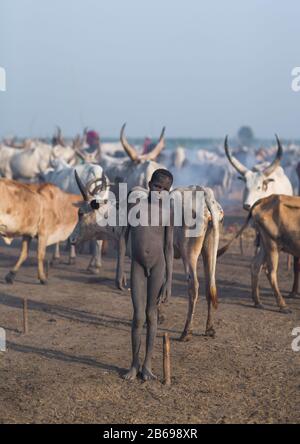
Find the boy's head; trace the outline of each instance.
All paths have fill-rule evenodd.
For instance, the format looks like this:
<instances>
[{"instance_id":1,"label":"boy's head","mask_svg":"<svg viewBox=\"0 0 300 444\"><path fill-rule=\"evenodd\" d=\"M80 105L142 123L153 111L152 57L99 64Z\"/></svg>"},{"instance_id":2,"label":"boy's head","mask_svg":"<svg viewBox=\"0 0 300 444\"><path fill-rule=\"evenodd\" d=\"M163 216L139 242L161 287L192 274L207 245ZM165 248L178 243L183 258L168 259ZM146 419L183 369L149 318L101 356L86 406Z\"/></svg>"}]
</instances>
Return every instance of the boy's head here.
<instances>
[{"instance_id":1,"label":"boy's head","mask_svg":"<svg viewBox=\"0 0 300 444\"><path fill-rule=\"evenodd\" d=\"M170 191L171 188L173 183L173 176L168 170L164 169L157 169L153 174L151 180L149 184L150 191Z\"/></svg>"}]
</instances>

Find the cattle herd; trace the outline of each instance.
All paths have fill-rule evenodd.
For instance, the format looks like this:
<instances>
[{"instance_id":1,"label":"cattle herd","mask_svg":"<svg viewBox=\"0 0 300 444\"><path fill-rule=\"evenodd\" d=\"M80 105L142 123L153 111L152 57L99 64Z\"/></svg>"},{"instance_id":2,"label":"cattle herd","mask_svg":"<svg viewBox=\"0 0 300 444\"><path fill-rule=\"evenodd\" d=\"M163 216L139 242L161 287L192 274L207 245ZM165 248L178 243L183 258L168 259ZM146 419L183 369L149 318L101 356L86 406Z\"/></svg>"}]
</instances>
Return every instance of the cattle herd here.
<instances>
[{"instance_id":1,"label":"cattle herd","mask_svg":"<svg viewBox=\"0 0 300 444\"><path fill-rule=\"evenodd\" d=\"M77 245L89 240L92 247L89 268L96 273L100 272L103 241L113 240L118 247L118 260L116 266L116 284L119 289L125 289L124 257L127 239L123 227L112 227L98 222L106 218L113 205L118 212L119 205L118 184L125 183L129 192L137 186L146 189L154 171L163 168L185 171L186 163L184 148L178 147L168 161L164 162L165 132L164 128L156 145L149 151L143 154L126 140L124 124L120 134L120 145L105 144L89 151L86 141L87 131L70 142L65 141L59 128L50 144L42 140L25 140L21 143L14 140L4 140L0 146L0 190L1 194L0 209L0 234L7 245L15 238L23 238L20 255L15 265L6 276L6 282L12 284L16 278L17 272L28 256L30 241L37 237L38 278L42 285L48 283L44 265L46 248L55 244L54 261L59 258L59 243L68 241L70 253L70 264L74 264ZM174 228L174 256L182 258L187 282L189 303L186 322L181 338L187 341L192 333L193 319L198 292L197 264L201 253L203 259L208 307L206 334L214 335L211 307L217 308L216 269L217 257L224 253L235 238L250 224L257 231L258 246L251 268L252 294L255 307L262 308L258 284L260 272L265 270L280 309L284 313L290 312L278 286L277 277L279 252L284 251L294 257L294 282L291 295L296 296L298 289L298 259L300 252L299 228L300 224L300 198L293 196L293 187L281 164L284 157L284 151L280 141L276 135L277 144L272 162L263 162L249 169L231 153L227 136L223 147L226 164L226 173L220 175L220 165L216 159L212 161L211 175L221 176L221 182L215 185L207 182L202 183L201 167L196 182L187 187L182 186L173 189L172 193L203 191L205 198L205 211L202 231L195 237L187 237L185 224ZM219 199L221 189L227 188L235 169L239 174L244 192L242 205L249 215L243 227L226 246L219 248L220 229L225 215L215 196ZM199 164L207 157L215 155L199 151ZM117 196L117 205L110 200L110 192Z\"/></svg>"}]
</instances>

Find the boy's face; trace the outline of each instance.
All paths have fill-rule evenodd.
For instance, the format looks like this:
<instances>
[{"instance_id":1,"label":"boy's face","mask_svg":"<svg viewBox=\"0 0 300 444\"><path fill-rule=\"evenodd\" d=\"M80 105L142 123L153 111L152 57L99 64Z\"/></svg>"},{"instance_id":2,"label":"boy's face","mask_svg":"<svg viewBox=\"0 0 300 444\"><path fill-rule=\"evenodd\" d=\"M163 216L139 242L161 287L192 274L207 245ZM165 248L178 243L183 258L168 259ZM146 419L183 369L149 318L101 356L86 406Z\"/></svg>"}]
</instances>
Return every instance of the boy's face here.
<instances>
[{"instance_id":1,"label":"boy's face","mask_svg":"<svg viewBox=\"0 0 300 444\"><path fill-rule=\"evenodd\" d=\"M154 191L159 192L166 191L170 192L169 191L171 187L170 181L166 178L167 179L154 179L154 180L149 182L149 188L151 192Z\"/></svg>"}]
</instances>

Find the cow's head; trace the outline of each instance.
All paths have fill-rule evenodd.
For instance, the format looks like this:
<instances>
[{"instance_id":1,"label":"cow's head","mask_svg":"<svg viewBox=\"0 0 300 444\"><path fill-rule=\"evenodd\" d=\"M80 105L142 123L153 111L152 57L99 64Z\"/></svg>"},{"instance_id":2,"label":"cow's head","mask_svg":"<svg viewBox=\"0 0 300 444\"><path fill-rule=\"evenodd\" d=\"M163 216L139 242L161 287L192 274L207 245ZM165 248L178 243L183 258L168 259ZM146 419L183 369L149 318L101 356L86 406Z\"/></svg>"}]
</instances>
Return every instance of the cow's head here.
<instances>
[{"instance_id":1,"label":"cow's head","mask_svg":"<svg viewBox=\"0 0 300 444\"><path fill-rule=\"evenodd\" d=\"M142 163L148 161L155 161L163 150L165 146L165 141L164 137L165 131L165 127L163 128L158 142L154 148L148 153L140 155L136 150L127 140L124 134L125 130L126 124L124 124L121 130L120 136L120 140L123 147L125 151L129 157L133 162L137 164Z\"/></svg>"},{"instance_id":2,"label":"cow's head","mask_svg":"<svg viewBox=\"0 0 300 444\"><path fill-rule=\"evenodd\" d=\"M257 200L270 195L274 193L274 182L276 181L275 170L279 167L283 152L282 146L277 135L276 134L277 146L278 147L276 156L273 162L268 166L262 169L262 170L257 166L250 170L244 166L241 162L230 153L228 145L228 136L226 136L224 145L227 158L232 165L238 172L240 175L239 177L245 184L243 196L243 206L245 210L249 211L253 205Z\"/></svg>"},{"instance_id":3,"label":"cow's head","mask_svg":"<svg viewBox=\"0 0 300 444\"><path fill-rule=\"evenodd\" d=\"M82 182L76 170L75 171L75 178L83 198L83 201L75 205L78 206L78 222L71 235L70 240L72 244L77 244L83 241L96 237L97 230L99 217L104 218L108 210L109 201L108 203L109 188L108 181L105 175L100 178L95 179L89 182L85 186Z\"/></svg>"}]
</instances>

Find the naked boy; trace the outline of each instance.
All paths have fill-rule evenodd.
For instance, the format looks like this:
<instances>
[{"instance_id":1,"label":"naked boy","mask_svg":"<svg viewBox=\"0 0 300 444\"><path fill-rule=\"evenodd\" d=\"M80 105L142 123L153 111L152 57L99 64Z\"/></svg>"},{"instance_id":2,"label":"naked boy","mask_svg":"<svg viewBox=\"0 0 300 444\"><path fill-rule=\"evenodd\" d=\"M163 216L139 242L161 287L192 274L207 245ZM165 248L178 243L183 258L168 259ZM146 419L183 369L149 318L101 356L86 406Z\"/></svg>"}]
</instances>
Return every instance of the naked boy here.
<instances>
[{"instance_id":1,"label":"naked boy","mask_svg":"<svg viewBox=\"0 0 300 444\"><path fill-rule=\"evenodd\" d=\"M134 380L140 371L144 380L156 379L152 371L152 355L157 329L157 307L159 303L167 301L171 293L173 257L173 232L172 219L170 226L163 226L161 202L158 198L162 191L169 192L173 182L173 176L168 170L158 169L153 174L149 186L150 191L148 199L143 200L144 209L150 217L152 207L156 205L160 214L159 226L152 226L149 222L148 226L130 226L131 244L131 294L134 311L132 325L132 363L129 372L124 375L125 380ZM141 338L145 317L147 326L146 345L146 355L141 369L139 355L141 343Z\"/></svg>"}]
</instances>

